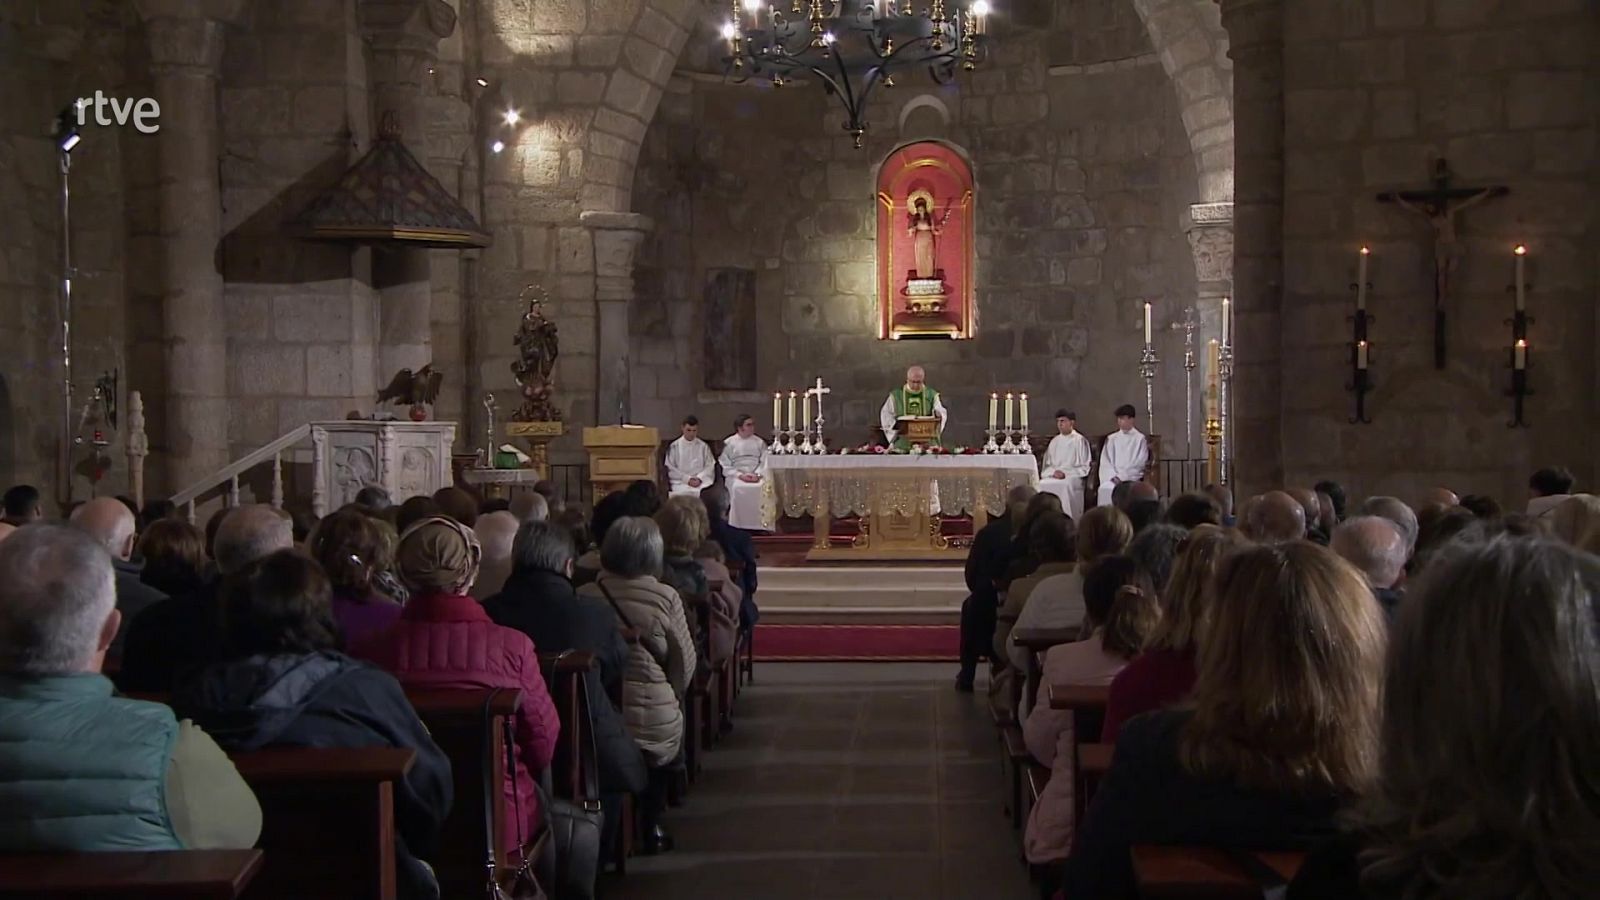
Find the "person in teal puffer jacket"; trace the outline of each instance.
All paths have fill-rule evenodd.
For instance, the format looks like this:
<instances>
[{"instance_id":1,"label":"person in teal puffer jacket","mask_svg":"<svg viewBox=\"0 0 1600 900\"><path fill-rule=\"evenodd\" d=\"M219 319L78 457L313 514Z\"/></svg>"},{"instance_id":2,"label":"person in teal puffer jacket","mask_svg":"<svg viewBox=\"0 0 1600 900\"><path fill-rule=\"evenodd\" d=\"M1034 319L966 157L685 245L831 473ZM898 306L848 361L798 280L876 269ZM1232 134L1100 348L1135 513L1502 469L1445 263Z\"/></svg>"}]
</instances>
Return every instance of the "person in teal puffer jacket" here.
<instances>
[{"instance_id":1,"label":"person in teal puffer jacket","mask_svg":"<svg viewBox=\"0 0 1600 900\"><path fill-rule=\"evenodd\" d=\"M261 809L253 793L212 738L188 720L179 721L168 706L114 696L112 683L99 672L119 625L112 560L105 550L84 533L56 525L31 525L0 544L0 852L66 852L249 848L260 834Z\"/></svg>"}]
</instances>

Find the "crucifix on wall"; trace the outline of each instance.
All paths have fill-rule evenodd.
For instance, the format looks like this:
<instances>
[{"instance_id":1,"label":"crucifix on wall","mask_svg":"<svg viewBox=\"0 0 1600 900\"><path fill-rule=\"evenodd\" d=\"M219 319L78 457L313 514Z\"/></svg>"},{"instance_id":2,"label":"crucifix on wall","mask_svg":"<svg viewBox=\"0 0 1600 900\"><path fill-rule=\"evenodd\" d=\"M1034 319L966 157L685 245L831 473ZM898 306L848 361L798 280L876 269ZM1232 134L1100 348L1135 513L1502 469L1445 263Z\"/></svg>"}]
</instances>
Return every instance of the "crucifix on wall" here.
<instances>
[{"instance_id":1,"label":"crucifix on wall","mask_svg":"<svg viewBox=\"0 0 1600 900\"><path fill-rule=\"evenodd\" d=\"M1504 185L1473 188L1451 186L1453 178L1446 160L1440 158L1435 164L1432 189L1382 193L1376 198L1381 202L1395 203L1405 210L1425 217L1434 231L1434 301L1435 321L1434 325L1435 367L1445 369L1446 353L1446 311L1463 250L1457 231L1457 216L1465 210L1510 192Z\"/></svg>"}]
</instances>

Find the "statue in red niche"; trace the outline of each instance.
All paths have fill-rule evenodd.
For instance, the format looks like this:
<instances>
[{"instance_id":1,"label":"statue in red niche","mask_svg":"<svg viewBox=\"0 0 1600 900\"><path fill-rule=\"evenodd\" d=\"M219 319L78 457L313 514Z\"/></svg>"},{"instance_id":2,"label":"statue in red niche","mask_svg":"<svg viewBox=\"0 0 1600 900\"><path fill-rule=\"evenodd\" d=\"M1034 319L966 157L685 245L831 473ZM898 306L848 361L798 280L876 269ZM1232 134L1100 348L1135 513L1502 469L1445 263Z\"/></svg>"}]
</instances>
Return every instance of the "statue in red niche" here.
<instances>
[{"instance_id":1,"label":"statue in red niche","mask_svg":"<svg viewBox=\"0 0 1600 900\"><path fill-rule=\"evenodd\" d=\"M924 337L961 339L972 336L973 187L970 166L953 148L937 142L924 142L900 148L887 159L879 173L879 256L880 339Z\"/></svg>"}]
</instances>

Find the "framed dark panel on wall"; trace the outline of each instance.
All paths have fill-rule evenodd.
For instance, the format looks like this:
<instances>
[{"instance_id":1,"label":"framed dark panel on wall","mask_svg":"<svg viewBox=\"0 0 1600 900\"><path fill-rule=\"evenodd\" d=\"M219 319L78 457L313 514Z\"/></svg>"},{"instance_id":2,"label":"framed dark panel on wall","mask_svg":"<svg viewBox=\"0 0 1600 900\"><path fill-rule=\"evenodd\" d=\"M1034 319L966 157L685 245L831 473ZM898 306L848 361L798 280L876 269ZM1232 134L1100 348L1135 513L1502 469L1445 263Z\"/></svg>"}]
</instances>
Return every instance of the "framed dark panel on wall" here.
<instances>
[{"instance_id":1,"label":"framed dark panel on wall","mask_svg":"<svg viewBox=\"0 0 1600 900\"><path fill-rule=\"evenodd\" d=\"M757 386L756 274L755 270L736 268L717 268L708 271L705 289L703 358L705 367L705 388L709 390L751 390Z\"/></svg>"}]
</instances>

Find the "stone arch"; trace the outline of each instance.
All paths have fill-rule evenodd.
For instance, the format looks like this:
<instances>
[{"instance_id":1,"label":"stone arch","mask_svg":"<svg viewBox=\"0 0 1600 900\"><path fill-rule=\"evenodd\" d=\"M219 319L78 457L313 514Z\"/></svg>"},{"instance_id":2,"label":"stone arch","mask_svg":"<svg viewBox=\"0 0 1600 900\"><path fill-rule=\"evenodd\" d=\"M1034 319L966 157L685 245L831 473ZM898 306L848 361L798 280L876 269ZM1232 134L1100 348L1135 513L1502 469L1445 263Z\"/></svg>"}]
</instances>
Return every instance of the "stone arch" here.
<instances>
[{"instance_id":1,"label":"stone arch","mask_svg":"<svg viewBox=\"0 0 1600 900\"><path fill-rule=\"evenodd\" d=\"M900 110L897 126L899 131L904 135L912 116L920 110L927 110L940 119L942 127L948 127L952 119L952 114L947 104L939 98L929 93L922 93L908 101Z\"/></svg>"},{"instance_id":2,"label":"stone arch","mask_svg":"<svg viewBox=\"0 0 1600 900\"><path fill-rule=\"evenodd\" d=\"M1231 202L1233 198L1233 167L1234 147L1232 85L1232 67L1227 55L1227 36L1221 25L1219 5L1213 0L1131 0L1146 27L1153 48L1173 85L1198 169L1200 202L1206 204Z\"/></svg>"}]
</instances>

